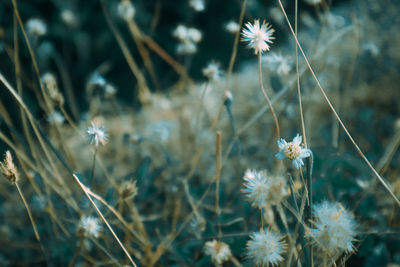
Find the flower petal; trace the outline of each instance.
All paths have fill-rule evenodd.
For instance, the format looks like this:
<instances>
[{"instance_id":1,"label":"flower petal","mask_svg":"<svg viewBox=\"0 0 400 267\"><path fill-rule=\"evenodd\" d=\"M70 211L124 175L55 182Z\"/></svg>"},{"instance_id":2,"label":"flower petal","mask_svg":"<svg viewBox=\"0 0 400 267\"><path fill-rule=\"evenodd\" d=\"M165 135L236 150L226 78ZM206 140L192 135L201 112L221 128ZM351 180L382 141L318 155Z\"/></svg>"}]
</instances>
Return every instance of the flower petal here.
<instances>
[{"instance_id":1,"label":"flower petal","mask_svg":"<svg viewBox=\"0 0 400 267\"><path fill-rule=\"evenodd\" d=\"M302 168L300 167L304 165L304 164L303 160L299 157L295 159L292 161L292 163L296 169Z\"/></svg>"},{"instance_id":2,"label":"flower petal","mask_svg":"<svg viewBox=\"0 0 400 267\"><path fill-rule=\"evenodd\" d=\"M278 152L280 153L275 154L275 156L278 160L282 160L286 157L283 151Z\"/></svg>"},{"instance_id":3,"label":"flower petal","mask_svg":"<svg viewBox=\"0 0 400 267\"><path fill-rule=\"evenodd\" d=\"M280 150L285 149L287 145L287 143L282 137L281 139L277 141L277 144Z\"/></svg>"},{"instance_id":4,"label":"flower petal","mask_svg":"<svg viewBox=\"0 0 400 267\"><path fill-rule=\"evenodd\" d=\"M297 145L300 145L302 141L302 136L297 133L296 137L294 137L292 142Z\"/></svg>"},{"instance_id":5,"label":"flower petal","mask_svg":"<svg viewBox=\"0 0 400 267\"><path fill-rule=\"evenodd\" d=\"M299 157L301 158L305 158L310 157L312 152L311 151L310 149L302 149L300 154Z\"/></svg>"}]
</instances>

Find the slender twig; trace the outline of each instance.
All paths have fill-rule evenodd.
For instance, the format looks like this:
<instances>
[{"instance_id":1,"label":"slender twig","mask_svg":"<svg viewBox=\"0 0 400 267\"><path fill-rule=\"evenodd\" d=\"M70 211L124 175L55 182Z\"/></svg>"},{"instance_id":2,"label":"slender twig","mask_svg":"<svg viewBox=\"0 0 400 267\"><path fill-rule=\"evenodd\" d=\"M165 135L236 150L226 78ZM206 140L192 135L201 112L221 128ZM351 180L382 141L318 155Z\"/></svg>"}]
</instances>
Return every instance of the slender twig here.
<instances>
[{"instance_id":1,"label":"slender twig","mask_svg":"<svg viewBox=\"0 0 400 267\"><path fill-rule=\"evenodd\" d=\"M93 206L96 210L99 215L106 225L108 229L109 229L113 236L121 247L124 252L128 258L131 263L136 267L137 266L131 257L129 253L116 234L106 219L98 208L97 206L87 191L86 186L82 184L78 177L74 174L73 175L73 176L78 184L89 200Z\"/></svg>"},{"instance_id":2,"label":"slender twig","mask_svg":"<svg viewBox=\"0 0 400 267\"><path fill-rule=\"evenodd\" d=\"M221 212L219 204L220 200L219 191L220 184L221 170L221 153L222 149L221 140L221 131L217 131L216 136L216 194L215 207L215 211L220 220L221 218ZM218 236L221 237L222 233L221 228L221 222L219 222Z\"/></svg>"},{"instance_id":3,"label":"slender twig","mask_svg":"<svg viewBox=\"0 0 400 267\"><path fill-rule=\"evenodd\" d=\"M297 45L305 60L305 61L325 100L338 121L353 145L360 156L366 163L373 173L383 186L389 193L399 207L400 207L400 200L396 196L389 186L375 169L370 162L366 157L357 144L337 113L331 102L328 97L325 91L322 87L308 60L299 42L291 24L288 18L285 10L282 4L281 0L277 0L285 17L289 27L296 41Z\"/></svg>"},{"instance_id":4,"label":"slender twig","mask_svg":"<svg viewBox=\"0 0 400 267\"><path fill-rule=\"evenodd\" d=\"M258 53L258 68L259 80L260 88L266 100L272 114L274 120L276 131L277 139L280 139L280 132L278 120L273 107L271 101L266 92L263 85L262 70L262 66L261 61L262 61L261 57L261 53Z\"/></svg>"},{"instance_id":5,"label":"slender twig","mask_svg":"<svg viewBox=\"0 0 400 267\"><path fill-rule=\"evenodd\" d=\"M92 164L90 180L91 182L91 188L93 188L94 184L94 178L95 170L95 166L97 151L97 147L95 147L94 152L93 160Z\"/></svg>"}]
</instances>

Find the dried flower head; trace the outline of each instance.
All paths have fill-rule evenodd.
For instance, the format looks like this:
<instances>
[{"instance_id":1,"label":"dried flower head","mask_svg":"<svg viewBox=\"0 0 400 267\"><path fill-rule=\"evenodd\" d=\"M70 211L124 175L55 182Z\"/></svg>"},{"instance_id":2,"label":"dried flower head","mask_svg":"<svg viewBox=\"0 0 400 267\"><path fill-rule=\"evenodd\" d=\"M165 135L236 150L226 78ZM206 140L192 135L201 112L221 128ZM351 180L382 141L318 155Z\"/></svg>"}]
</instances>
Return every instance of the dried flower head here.
<instances>
[{"instance_id":1,"label":"dried flower head","mask_svg":"<svg viewBox=\"0 0 400 267\"><path fill-rule=\"evenodd\" d=\"M280 203L287 193L286 183L285 179L281 176L267 176L266 171L257 171L248 169L244 176L244 186L246 186L242 190L247 196L250 202L251 201L253 206L260 208L266 207L268 205L276 205Z\"/></svg>"},{"instance_id":2,"label":"dried flower head","mask_svg":"<svg viewBox=\"0 0 400 267\"><path fill-rule=\"evenodd\" d=\"M214 81L219 80L222 74L222 72L220 68L220 64L214 61L211 61L207 66L207 67L202 69L202 72L205 77L209 79L209 81Z\"/></svg>"},{"instance_id":3,"label":"dried flower head","mask_svg":"<svg viewBox=\"0 0 400 267\"><path fill-rule=\"evenodd\" d=\"M87 134L89 138L90 143L93 144L97 147L99 146L99 144L105 145L106 144L108 140L108 136L106 132L105 127L101 125L100 127L98 124L98 122L92 121L91 124L91 126L87 128Z\"/></svg>"},{"instance_id":4,"label":"dried flower head","mask_svg":"<svg viewBox=\"0 0 400 267\"><path fill-rule=\"evenodd\" d=\"M250 236L251 240L247 244L247 257L251 259L258 266L263 266L276 265L283 260L282 253L285 251L286 245L284 241L282 241L283 237L282 235L273 232L267 229L260 232L254 233Z\"/></svg>"},{"instance_id":5,"label":"dried flower head","mask_svg":"<svg viewBox=\"0 0 400 267\"><path fill-rule=\"evenodd\" d=\"M4 157L4 161L2 162L0 162L0 172L4 175L7 180L13 184L14 184L18 181L19 177L19 173L17 170L16 166L14 165L12 156L10 151L8 150L7 150Z\"/></svg>"},{"instance_id":6,"label":"dried flower head","mask_svg":"<svg viewBox=\"0 0 400 267\"><path fill-rule=\"evenodd\" d=\"M291 142L287 142L282 138L276 142L280 150L281 151L274 156L278 159L282 160L287 157L288 159L292 160L293 165L297 169L298 169L305 164L304 163L302 159L305 158L310 157L312 153L310 149L303 148L301 145L302 141L302 137L298 133Z\"/></svg>"},{"instance_id":7,"label":"dried flower head","mask_svg":"<svg viewBox=\"0 0 400 267\"><path fill-rule=\"evenodd\" d=\"M83 232L85 236L92 236L96 238L99 236L102 230L102 227L99 221L99 219L91 216L86 216L82 217L79 223L79 227Z\"/></svg>"},{"instance_id":8,"label":"dried flower head","mask_svg":"<svg viewBox=\"0 0 400 267\"><path fill-rule=\"evenodd\" d=\"M134 181L127 181L123 182L120 188L119 192L122 199L127 200L134 198L137 195L138 189L136 185L136 180Z\"/></svg>"},{"instance_id":9,"label":"dried flower head","mask_svg":"<svg viewBox=\"0 0 400 267\"><path fill-rule=\"evenodd\" d=\"M133 20L136 10L130 0L121 0L118 5L117 8L117 12L119 17L125 21L128 22L132 20Z\"/></svg>"},{"instance_id":10,"label":"dried flower head","mask_svg":"<svg viewBox=\"0 0 400 267\"><path fill-rule=\"evenodd\" d=\"M38 37L46 34L47 32L47 26L42 20L37 18L35 18L28 20L26 23L26 30L29 35Z\"/></svg>"},{"instance_id":11,"label":"dried flower head","mask_svg":"<svg viewBox=\"0 0 400 267\"><path fill-rule=\"evenodd\" d=\"M56 78L54 74L50 73L45 73L41 78L40 80L43 86L51 100L60 105L63 105L64 101L64 98L60 91L59 91Z\"/></svg>"},{"instance_id":12,"label":"dried flower head","mask_svg":"<svg viewBox=\"0 0 400 267\"><path fill-rule=\"evenodd\" d=\"M272 44L272 40L275 39L272 35L274 33L274 29L272 29L270 24L269 24L264 21L260 27L260 20L254 20L254 24L248 23L245 26L248 28L242 30L242 41L248 42L248 46L254 50L255 54L261 53L267 50L267 51L271 50L269 44Z\"/></svg>"},{"instance_id":13,"label":"dried flower head","mask_svg":"<svg viewBox=\"0 0 400 267\"><path fill-rule=\"evenodd\" d=\"M204 248L204 253L207 255L211 256L211 259L215 266L222 266L223 262L224 262L230 259L232 255L230 248L226 243L213 240L214 241L209 241L205 243Z\"/></svg>"},{"instance_id":14,"label":"dried flower head","mask_svg":"<svg viewBox=\"0 0 400 267\"><path fill-rule=\"evenodd\" d=\"M311 229L308 234L314 241L317 247L325 253L328 253L331 257L337 253L348 252L354 251L353 242L357 239L355 239L357 223L351 213L346 210L343 206L338 203L332 203L324 200L321 204L314 205L313 209L315 218L314 221L315 228Z\"/></svg>"}]
</instances>

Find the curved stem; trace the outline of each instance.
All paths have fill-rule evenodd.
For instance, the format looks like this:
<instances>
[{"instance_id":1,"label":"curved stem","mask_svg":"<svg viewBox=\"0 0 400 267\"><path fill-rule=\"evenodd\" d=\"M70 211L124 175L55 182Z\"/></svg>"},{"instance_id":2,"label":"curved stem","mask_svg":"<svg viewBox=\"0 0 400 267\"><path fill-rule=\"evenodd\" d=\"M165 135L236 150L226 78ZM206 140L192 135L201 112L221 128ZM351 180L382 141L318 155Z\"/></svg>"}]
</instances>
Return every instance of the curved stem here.
<instances>
[{"instance_id":1,"label":"curved stem","mask_svg":"<svg viewBox=\"0 0 400 267\"><path fill-rule=\"evenodd\" d=\"M259 78L260 88L268 104L272 114L274 121L276 130L277 138L280 139L280 130L278 120L271 102L265 90L263 85L262 72L261 57L261 53L259 53L258 56L258 66Z\"/></svg>"}]
</instances>

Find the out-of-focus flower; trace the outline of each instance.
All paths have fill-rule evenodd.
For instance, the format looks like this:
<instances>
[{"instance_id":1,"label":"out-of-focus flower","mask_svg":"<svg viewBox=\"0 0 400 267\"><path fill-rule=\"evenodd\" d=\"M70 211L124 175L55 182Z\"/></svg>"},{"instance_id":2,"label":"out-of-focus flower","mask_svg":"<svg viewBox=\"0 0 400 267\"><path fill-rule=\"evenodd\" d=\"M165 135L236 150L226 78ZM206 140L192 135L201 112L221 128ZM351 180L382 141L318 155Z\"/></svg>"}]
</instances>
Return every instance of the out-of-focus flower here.
<instances>
[{"instance_id":1,"label":"out-of-focus flower","mask_svg":"<svg viewBox=\"0 0 400 267\"><path fill-rule=\"evenodd\" d=\"M260 27L260 22L258 19L254 21L254 24L248 23L245 25L247 29L246 28L242 30L242 41L247 42L250 49L254 49L255 54L258 54L270 49L269 44L273 44L272 40L275 39L272 35L274 31L269 24L264 21Z\"/></svg>"},{"instance_id":2,"label":"out-of-focus flower","mask_svg":"<svg viewBox=\"0 0 400 267\"><path fill-rule=\"evenodd\" d=\"M276 53L273 52L263 56L263 60L267 63L267 67L271 70L275 71L279 75L287 75L290 71L292 67L290 62L288 58Z\"/></svg>"},{"instance_id":3,"label":"out-of-focus flower","mask_svg":"<svg viewBox=\"0 0 400 267\"><path fill-rule=\"evenodd\" d=\"M134 18L136 11L135 7L133 5L130 0L121 0L118 5L117 8L117 13L120 18L127 22L131 21Z\"/></svg>"},{"instance_id":4,"label":"out-of-focus flower","mask_svg":"<svg viewBox=\"0 0 400 267\"><path fill-rule=\"evenodd\" d=\"M205 4L204 0L190 0L189 2L189 6L195 10L195 11L200 12L204 11L205 9Z\"/></svg>"},{"instance_id":5,"label":"out-of-focus flower","mask_svg":"<svg viewBox=\"0 0 400 267\"><path fill-rule=\"evenodd\" d=\"M222 74L222 72L220 68L220 64L214 61L213 61L209 63L206 68L203 68L202 71L203 75L211 81L214 81L219 80Z\"/></svg>"},{"instance_id":6,"label":"out-of-focus flower","mask_svg":"<svg viewBox=\"0 0 400 267\"><path fill-rule=\"evenodd\" d=\"M79 227L83 232L86 236L92 236L96 238L99 236L102 230L102 228L98 218L97 218L90 216L86 216L82 217L79 223Z\"/></svg>"},{"instance_id":7,"label":"out-of-focus flower","mask_svg":"<svg viewBox=\"0 0 400 267\"><path fill-rule=\"evenodd\" d=\"M91 126L87 128L87 132L89 139L90 143L95 145L97 148L99 145L100 144L104 145L106 144L108 140L108 136L106 132L105 127L101 125L102 126L97 125L97 123L93 121L91 122Z\"/></svg>"},{"instance_id":8,"label":"out-of-focus flower","mask_svg":"<svg viewBox=\"0 0 400 267\"><path fill-rule=\"evenodd\" d=\"M37 18L35 18L28 20L26 23L26 30L29 35L38 37L46 34L47 32L47 26L42 20Z\"/></svg>"},{"instance_id":9,"label":"out-of-focus flower","mask_svg":"<svg viewBox=\"0 0 400 267\"><path fill-rule=\"evenodd\" d=\"M300 168L304 165L303 158L306 158L311 156L311 150L309 149L304 148L301 146L302 138L298 133L291 142L287 142L282 138L276 142L280 150L281 151L274 156L278 159L282 160L287 157L288 159L292 160L292 163L296 169Z\"/></svg>"},{"instance_id":10,"label":"out-of-focus flower","mask_svg":"<svg viewBox=\"0 0 400 267\"><path fill-rule=\"evenodd\" d=\"M231 20L230 22L229 20L229 22L225 24L225 30L226 30L231 33L238 33L236 32L240 31L240 25L236 22Z\"/></svg>"},{"instance_id":11,"label":"out-of-focus flower","mask_svg":"<svg viewBox=\"0 0 400 267\"><path fill-rule=\"evenodd\" d=\"M65 119L63 115L58 111L54 110L56 111L54 111L48 115L47 120L50 124L58 125L62 125L64 123Z\"/></svg>"}]
</instances>

